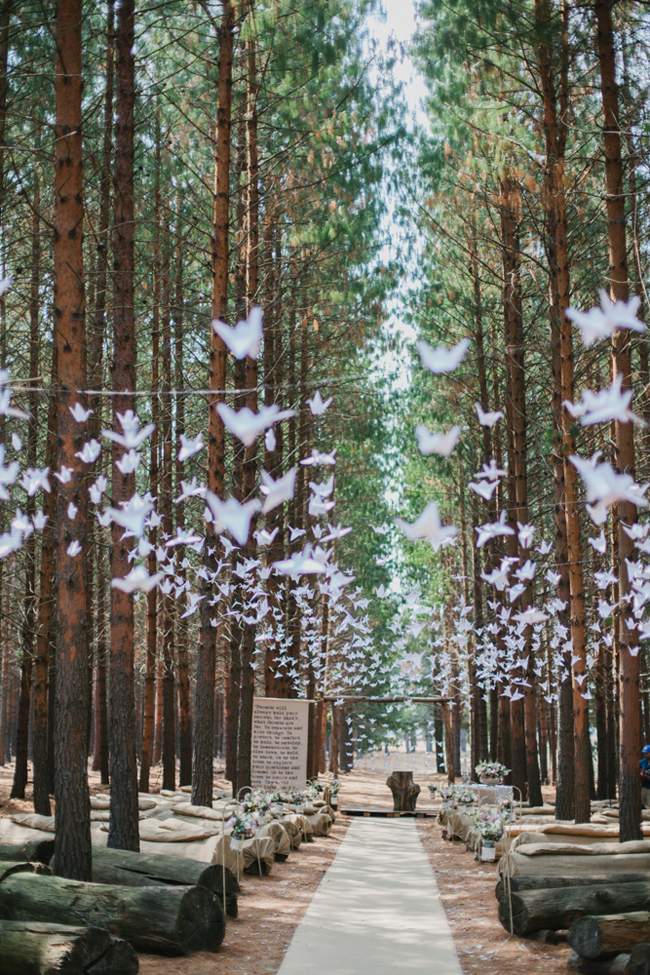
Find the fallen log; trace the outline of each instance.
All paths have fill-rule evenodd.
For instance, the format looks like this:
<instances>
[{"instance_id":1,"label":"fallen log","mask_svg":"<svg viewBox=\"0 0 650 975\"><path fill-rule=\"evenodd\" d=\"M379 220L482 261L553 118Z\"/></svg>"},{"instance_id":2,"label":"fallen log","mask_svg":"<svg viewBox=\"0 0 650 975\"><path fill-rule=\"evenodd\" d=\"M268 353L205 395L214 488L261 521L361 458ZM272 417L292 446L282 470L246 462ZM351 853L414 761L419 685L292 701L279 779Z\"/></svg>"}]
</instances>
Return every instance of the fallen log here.
<instances>
[{"instance_id":1,"label":"fallen log","mask_svg":"<svg viewBox=\"0 0 650 975\"><path fill-rule=\"evenodd\" d=\"M575 921L587 915L614 915L629 911L650 910L650 881L635 883L564 887L513 892L510 898L504 897L499 903L499 919L507 931L521 936L542 929L558 930L568 928Z\"/></svg>"},{"instance_id":2,"label":"fallen log","mask_svg":"<svg viewBox=\"0 0 650 975\"><path fill-rule=\"evenodd\" d=\"M187 955L194 951L217 951L225 935L225 916L220 901L203 886L179 886L131 887L79 882L56 877L25 873L0 876L0 918L19 921L42 920L59 924L104 926L114 937L126 939L137 951L170 955Z\"/></svg>"},{"instance_id":3,"label":"fallen log","mask_svg":"<svg viewBox=\"0 0 650 975\"><path fill-rule=\"evenodd\" d=\"M567 972L582 975L623 975L627 975L630 957L630 953L619 953L615 957L601 960L594 960L583 958L572 949L567 959Z\"/></svg>"},{"instance_id":4,"label":"fallen log","mask_svg":"<svg viewBox=\"0 0 650 975\"><path fill-rule=\"evenodd\" d=\"M9 844L0 844L0 861L29 862L38 862L49 865L54 853L54 839L50 840L37 840L17 845Z\"/></svg>"},{"instance_id":5,"label":"fallen log","mask_svg":"<svg viewBox=\"0 0 650 975\"><path fill-rule=\"evenodd\" d=\"M631 952L627 975L650 975L650 943L645 942L635 946Z\"/></svg>"},{"instance_id":6,"label":"fallen log","mask_svg":"<svg viewBox=\"0 0 650 975\"><path fill-rule=\"evenodd\" d=\"M0 970L3 975L95 975L137 975L139 964L134 949L125 941L112 939L107 930L95 927L60 925L37 922L22 922L0 921Z\"/></svg>"},{"instance_id":7,"label":"fallen log","mask_svg":"<svg viewBox=\"0 0 650 975\"><path fill-rule=\"evenodd\" d=\"M523 876L517 875L510 878L510 888L512 892L558 888L563 887L594 886L592 885L648 882L648 873L642 873L611 875L600 873L595 875L579 876ZM496 885L495 894L497 900L501 900L506 894L505 880L501 878Z\"/></svg>"},{"instance_id":8,"label":"fallen log","mask_svg":"<svg viewBox=\"0 0 650 975\"><path fill-rule=\"evenodd\" d=\"M235 875L221 865L157 854L146 854L93 846L92 857L92 869L93 881L97 883L132 886L200 886L209 889L223 903L223 885L225 873L226 895L225 914L236 919L238 910L237 897L240 887Z\"/></svg>"},{"instance_id":9,"label":"fallen log","mask_svg":"<svg viewBox=\"0 0 650 975\"><path fill-rule=\"evenodd\" d=\"M568 935L569 945L584 958L596 959L613 952L630 951L638 945L650 940L650 913L645 911L609 915L598 915L582 917L571 925Z\"/></svg>"}]
</instances>

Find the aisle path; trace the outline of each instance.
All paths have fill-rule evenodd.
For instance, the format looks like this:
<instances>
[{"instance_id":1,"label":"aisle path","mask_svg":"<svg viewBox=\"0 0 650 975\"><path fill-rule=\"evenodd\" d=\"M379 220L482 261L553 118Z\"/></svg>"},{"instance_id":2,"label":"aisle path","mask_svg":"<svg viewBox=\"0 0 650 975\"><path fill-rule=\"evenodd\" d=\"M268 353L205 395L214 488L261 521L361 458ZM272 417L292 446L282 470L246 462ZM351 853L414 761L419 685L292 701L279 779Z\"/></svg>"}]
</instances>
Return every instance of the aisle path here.
<instances>
[{"instance_id":1,"label":"aisle path","mask_svg":"<svg viewBox=\"0 0 650 975\"><path fill-rule=\"evenodd\" d=\"M461 975L461 970L430 862L418 836L414 819L363 819L354 820L295 933L278 975L392 975Z\"/></svg>"}]
</instances>

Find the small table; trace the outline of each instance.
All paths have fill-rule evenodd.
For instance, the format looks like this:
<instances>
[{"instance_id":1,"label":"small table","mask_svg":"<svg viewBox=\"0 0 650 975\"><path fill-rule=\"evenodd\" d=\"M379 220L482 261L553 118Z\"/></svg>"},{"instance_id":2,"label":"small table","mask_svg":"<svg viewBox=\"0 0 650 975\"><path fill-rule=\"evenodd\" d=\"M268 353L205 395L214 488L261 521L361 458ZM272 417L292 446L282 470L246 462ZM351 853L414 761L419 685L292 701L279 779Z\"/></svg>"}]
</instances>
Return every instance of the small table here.
<instances>
[{"instance_id":1,"label":"small table","mask_svg":"<svg viewBox=\"0 0 650 975\"><path fill-rule=\"evenodd\" d=\"M498 799L506 797L513 798L513 790L512 786L500 785L487 785L471 783L467 787L477 794L476 797L479 805L495 805Z\"/></svg>"}]
</instances>

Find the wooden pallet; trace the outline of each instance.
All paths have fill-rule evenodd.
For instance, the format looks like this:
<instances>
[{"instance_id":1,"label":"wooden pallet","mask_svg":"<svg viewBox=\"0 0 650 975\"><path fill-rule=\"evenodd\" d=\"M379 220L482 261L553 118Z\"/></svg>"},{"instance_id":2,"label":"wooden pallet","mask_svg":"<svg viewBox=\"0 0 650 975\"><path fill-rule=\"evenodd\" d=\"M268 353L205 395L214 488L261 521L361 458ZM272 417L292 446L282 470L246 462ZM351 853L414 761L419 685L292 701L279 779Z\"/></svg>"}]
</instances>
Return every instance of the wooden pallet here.
<instances>
[{"instance_id":1,"label":"wooden pallet","mask_svg":"<svg viewBox=\"0 0 650 975\"><path fill-rule=\"evenodd\" d=\"M424 818L437 817L439 809L428 809L424 808L413 811L396 811L386 808L345 806L340 809L341 814L348 816L395 818L405 817Z\"/></svg>"}]
</instances>

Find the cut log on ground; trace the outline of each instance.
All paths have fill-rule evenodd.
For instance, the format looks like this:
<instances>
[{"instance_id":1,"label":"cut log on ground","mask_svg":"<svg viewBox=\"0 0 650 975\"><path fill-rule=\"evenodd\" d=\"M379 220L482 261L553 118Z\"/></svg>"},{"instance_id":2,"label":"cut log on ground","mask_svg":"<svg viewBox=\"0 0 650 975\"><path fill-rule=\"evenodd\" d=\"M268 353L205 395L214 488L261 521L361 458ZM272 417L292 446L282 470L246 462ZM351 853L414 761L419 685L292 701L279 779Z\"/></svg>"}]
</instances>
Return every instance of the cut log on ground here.
<instances>
[{"instance_id":1,"label":"cut log on ground","mask_svg":"<svg viewBox=\"0 0 650 975\"><path fill-rule=\"evenodd\" d=\"M586 916L578 920L570 927L568 937L569 943L574 950L584 958L596 959L613 952L631 951L637 945L650 941L650 914L646 910L622 914Z\"/></svg>"},{"instance_id":2,"label":"cut log on ground","mask_svg":"<svg viewBox=\"0 0 650 975\"><path fill-rule=\"evenodd\" d=\"M579 876L546 877L528 876L515 876L510 879L510 888L512 892L548 889L564 887L595 886L593 885L628 883L648 882L648 873L642 873L614 875L609 876L602 873L597 875ZM496 885L495 894L497 900L501 900L506 894L505 880L501 878Z\"/></svg>"},{"instance_id":3,"label":"cut log on ground","mask_svg":"<svg viewBox=\"0 0 650 975\"><path fill-rule=\"evenodd\" d=\"M18 845L14 845L0 844L0 861L27 862L37 862L49 865L51 859L54 853L54 840L39 840Z\"/></svg>"},{"instance_id":4,"label":"cut log on ground","mask_svg":"<svg viewBox=\"0 0 650 975\"><path fill-rule=\"evenodd\" d=\"M413 771L408 771L398 770L391 773L386 782L393 795L394 811L415 811L417 799L421 791L420 786L413 782Z\"/></svg>"},{"instance_id":5,"label":"cut log on ground","mask_svg":"<svg viewBox=\"0 0 650 975\"><path fill-rule=\"evenodd\" d=\"M644 943L635 946L631 952L627 975L650 975L650 943Z\"/></svg>"},{"instance_id":6,"label":"cut log on ground","mask_svg":"<svg viewBox=\"0 0 650 975\"><path fill-rule=\"evenodd\" d=\"M132 947L126 941L112 939L106 929L52 924L40 922L22 922L0 921L0 972L4 975L79 975L136 975L139 966L137 957Z\"/></svg>"},{"instance_id":7,"label":"cut log on ground","mask_svg":"<svg viewBox=\"0 0 650 975\"><path fill-rule=\"evenodd\" d=\"M597 960L583 958L572 949L567 959L567 972L582 975L628 975L628 968L630 957L630 953L621 953L612 958Z\"/></svg>"},{"instance_id":8,"label":"cut log on ground","mask_svg":"<svg viewBox=\"0 0 650 975\"><path fill-rule=\"evenodd\" d=\"M39 920L61 924L104 926L113 936L127 940L137 951L171 955L187 955L194 951L217 951L225 934L225 916L220 902L207 888L196 886L181 886L131 887L86 883L55 877L24 873L16 873L0 878L0 918L25 921Z\"/></svg>"},{"instance_id":9,"label":"cut log on ground","mask_svg":"<svg viewBox=\"0 0 650 975\"><path fill-rule=\"evenodd\" d=\"M504 897L499 903L499 919L507 931L521 936L542 929L558 930L568 928L579 918L589 915L620 914L627 911L650 910L650 882L643 883L611 884L554 888L513 892L510 898Z\"/></svg>"},{"instance_id":10,"label":"cut log on ground","mask_svg":"<svg viewBox=\"0 0 650 975\"><path fill-rule=\"evenodd\" d=\"M92 858L93 881L97 883L132 886L204 886L218 897L223 904L223 880L225 871L226 891L226 914L233 918L237 917L237 894L240 888L235 875L221 865L203 863L199 861L154 854L146 854L107 848L93 847Z\"/></svg>"}]
</instances>

